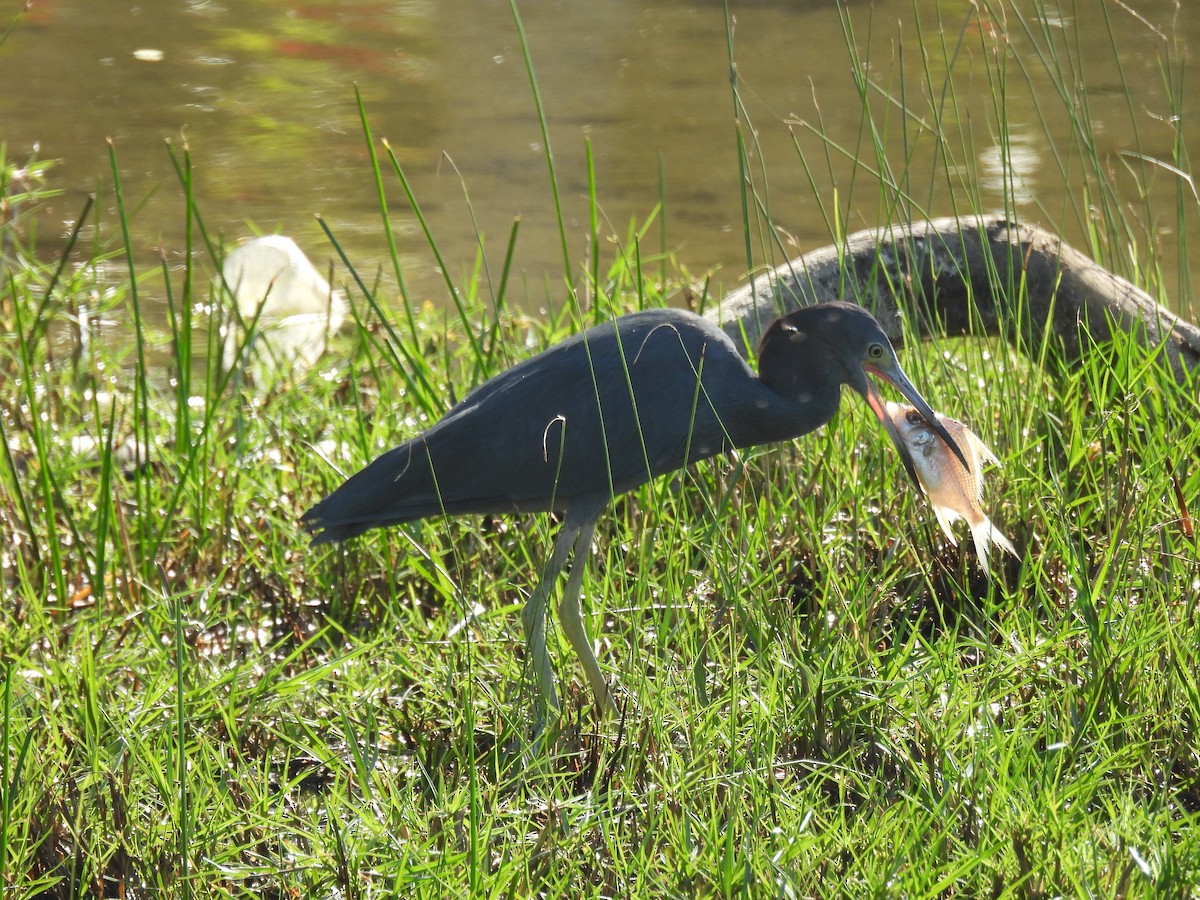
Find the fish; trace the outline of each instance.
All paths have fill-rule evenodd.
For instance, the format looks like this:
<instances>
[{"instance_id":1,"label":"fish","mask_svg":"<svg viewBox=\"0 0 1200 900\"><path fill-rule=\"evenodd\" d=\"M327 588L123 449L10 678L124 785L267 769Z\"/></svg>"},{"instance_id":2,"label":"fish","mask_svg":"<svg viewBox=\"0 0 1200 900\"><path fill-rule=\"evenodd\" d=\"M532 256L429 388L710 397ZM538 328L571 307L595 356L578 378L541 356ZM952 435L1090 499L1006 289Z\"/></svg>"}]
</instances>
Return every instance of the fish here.
<instances>
[{"instance_id":1,"label":"fish","mask_svg":"<svg viewBox=\"0 0 1200 900\"><path fill-rule=\"evenodd\" d=\"M1011 543L995 526L980 506L983 484L982 463L1000 466L998 458L986 444L961 422L937 413L940 423L964 452L970 465L966 469L921 413L909 405L887 402L886 411L912 455L919 483L929 499L942 529L953 546L959 543L951 528L953 522L963 518L970 527L976 552L984 574L990 577L989 553L993 543L1018 559L1019 555Z\"/></svg>"}]
</instances>

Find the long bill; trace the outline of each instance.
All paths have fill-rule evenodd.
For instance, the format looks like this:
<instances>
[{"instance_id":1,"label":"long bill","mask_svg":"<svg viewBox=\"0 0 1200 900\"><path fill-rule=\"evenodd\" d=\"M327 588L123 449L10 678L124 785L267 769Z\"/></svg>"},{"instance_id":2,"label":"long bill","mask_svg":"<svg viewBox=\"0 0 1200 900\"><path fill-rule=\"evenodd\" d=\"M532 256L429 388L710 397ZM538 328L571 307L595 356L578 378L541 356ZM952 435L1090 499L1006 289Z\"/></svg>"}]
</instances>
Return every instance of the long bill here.
<instances>
[{"instance_id":1,"label":"long bill","mask_svg":"<svg viewBox=\"0 0 1200 900\"><path fill-rule=\"evenodd\" d=\"M942 424L939 418L898 365L884 369L875 365L869 364L864 367L868 373L884 379L899 391L925 418L937 434L954 453L967 471L971 469L963 452ZM914 484L920 485L911 453L887 411L878 389L870 378L865 378L864 398L885 429L897 449L903 464Z\"/></svg>"}]
</instances>

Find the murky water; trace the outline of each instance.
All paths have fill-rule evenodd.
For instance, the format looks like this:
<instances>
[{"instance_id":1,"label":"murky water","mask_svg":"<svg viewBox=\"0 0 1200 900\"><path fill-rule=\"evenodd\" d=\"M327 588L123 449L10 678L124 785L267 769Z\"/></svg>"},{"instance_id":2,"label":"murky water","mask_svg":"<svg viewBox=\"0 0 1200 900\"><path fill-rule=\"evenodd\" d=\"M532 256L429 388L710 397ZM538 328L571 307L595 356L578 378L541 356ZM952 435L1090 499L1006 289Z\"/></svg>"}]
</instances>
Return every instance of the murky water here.
<instances>
[{"instance_id":1,"label":"murky water","mask_svg":"<svg viewBox=\"0 0 1200 900\"><path fill-rule=\"evenodd\" d=\"M498 272L512 221L521 218L515 263L530 303L561 299L563 262L537 117L509 4L495 0L245 0L131 3L127 0L38 0L0 50L0 134L10 159L25 159L36 143L40 157L57 159L52 183L67 190L41 213L41 240L52 250L90 191L101 190L103 232L114 233L106 138L113 138L140 255L152 268L160 246L177 261L183 245L183 203L165 143L191 149L199 207L208 227L232 242L258 231L291 234L323 271L334 254L313 216L320 213L363 272L388 264L375 187L353 92L359 86L375 136L387 138L410 179L455 278L469 272L482 233L489 265ZM1010 65L1009 115L1018 212L1084 245L1083 199L1069 185L1077 171L1065 110L1021 23L1068 48L1094 127L1100 155L1119 173L1122 197L1151 238L1172 244L1180 196L1195 214L1196 203L1167 167L1144 168L1132 152L1170 161L1173 135L1164 89L1163 60L1185 58L1200 42L1200 7L1165 0L1003 5L1005 21L983 17L969 0L899 0L868 2L733 0L733 49L753 143L752 172L780 236L780 246L755 246L755 266L828 243L834 206L849 230L883 223L879 189L835 147L879 167L860 113L842 8L875 82L930 120L927 76L939 92L948 71L954 75L953 97L936 96L962 183L976 186L985 207L1001 208L1004 192L985 55L1001 48L1006 28L1029 71ZM645 221L663 195L666 212L643 241L644 257L666 249L698 276L715 271L714 294L735 286L747 269L724 8L718 1L561 0L520 4L552 137L573 266L581 264L588 220L585 145L592 144L604 231L624 236L632 220ZM881 92L874 91L887 161L919 210L938 216L954 212L937 146L913 119L907 131ZM391 223L398 229L406 279L416 299L444 303L447 292L395 178L385 172ZM1135 165L1149 176L1147 205L1125 169ZM1189 66L1176 92L1196 96L1197 67ZM1175 257L1168 252L1167 284L1180 289ZM1185 144L1198 134L1184 107Z\"/></svg>"}]
</instances>

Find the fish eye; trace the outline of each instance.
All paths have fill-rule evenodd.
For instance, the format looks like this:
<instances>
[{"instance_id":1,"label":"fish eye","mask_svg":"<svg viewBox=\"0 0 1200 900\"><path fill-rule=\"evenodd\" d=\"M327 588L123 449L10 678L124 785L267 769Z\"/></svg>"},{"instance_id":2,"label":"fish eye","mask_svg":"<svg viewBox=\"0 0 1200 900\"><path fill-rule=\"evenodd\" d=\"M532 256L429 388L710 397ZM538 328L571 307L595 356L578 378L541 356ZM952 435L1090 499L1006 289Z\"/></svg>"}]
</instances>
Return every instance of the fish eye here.
<instances>
[{"instance_id":1,"label":"fish eye","mask_svg":"<svg viewBox=\"0 0 1200 900\"><path fill-rule=\"evenodd\" d=\"M885 354L885 351L883 345L877 342L872 342L867 349L867 354L869 358L877 360L883 358Z\"/></svg>"}]
</instances>

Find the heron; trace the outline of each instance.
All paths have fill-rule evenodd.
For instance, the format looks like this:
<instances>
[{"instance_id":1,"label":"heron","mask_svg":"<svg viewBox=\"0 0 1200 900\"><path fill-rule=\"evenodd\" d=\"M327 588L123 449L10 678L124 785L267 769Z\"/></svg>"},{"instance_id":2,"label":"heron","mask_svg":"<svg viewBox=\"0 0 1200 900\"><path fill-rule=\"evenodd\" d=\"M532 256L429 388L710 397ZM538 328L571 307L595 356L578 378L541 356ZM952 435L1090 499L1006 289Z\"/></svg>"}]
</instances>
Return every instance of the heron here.
<instances>
[{"instance_id":1,"label":"heron","mask_svg":"<svg viewBox=\"0 0 1200 900\"><path fill-rule=\"evenodd\" d=\"M315 545L349 539L368 530L436 516L530 512L556 512L564 518L541 577L522 609L523 631L542 709L560 710L546 640L547 607L558 577L573 558L557 609L560 626L581 664L601 715L615 710L612 692L597 660L582 617L580 597L587 557L599 518L615 497L692 463L738 449L792 439L821 427L837 413L843 384L861 395L885 428L914 484L917 480L912 458L869 375L888 381L917 409L965 465L962 451L901 368L894 349L877 320L864 308L845 301L807 306L776 319L761 337L756 375L725 331L700 315L680 309L647 309L601 323L497 374L459 401L431 428L377 458L300 516Z\"/></svg>"}]
</instances>

